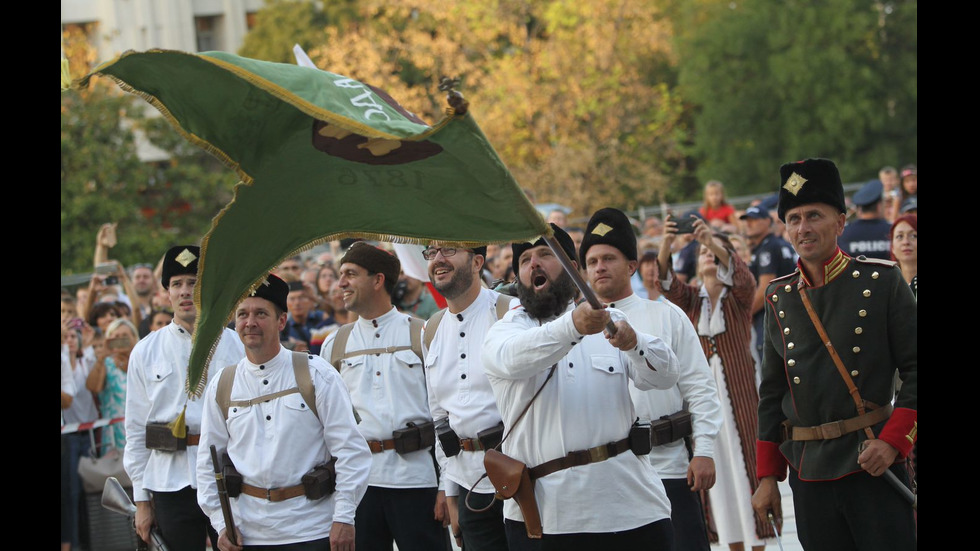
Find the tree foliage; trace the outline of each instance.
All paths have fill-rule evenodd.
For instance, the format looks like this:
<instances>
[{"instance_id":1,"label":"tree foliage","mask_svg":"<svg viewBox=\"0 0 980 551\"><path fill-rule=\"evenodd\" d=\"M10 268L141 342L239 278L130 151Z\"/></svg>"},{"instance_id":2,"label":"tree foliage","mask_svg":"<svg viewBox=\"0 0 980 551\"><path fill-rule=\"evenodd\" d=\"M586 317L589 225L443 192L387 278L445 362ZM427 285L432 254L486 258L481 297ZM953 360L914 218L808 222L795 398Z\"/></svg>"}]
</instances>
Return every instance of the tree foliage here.
<instances>
[{"instance_id":1,"label":"tree foliage","mask_svg":"<svg viewBox=\"0 0 980 551\"><path fill-rule=\"evenodd\" d=\"M725 181L731 191L744 193L777 190L779 164L808 157L825 157L836 161L846 182L874 177L881 166L914 162L917 150L916 1L869 2L862 0L829 0L817 3L800 0L699 0L676 3L676 27L688 30L679 37L681 94L695 106L693 146L689 151L698 163L697 173L702 181L715 178Z\"/></svg>"},{"instance_id":2,"label":"tree foliage","mask_svg":"<svg viewBox=\"0 0 980 551\"><path fill-rule=\"evenodd\" d=\"M410 110L435 123L447 104L436 86L441 76L458 76L475 117L521 185L532 190L540 202L556 201L573 207L579 217L605 205L630 209L653 202L666 188L670 179L685 169L678 141L685 134L679 124L681 105L669 82L653 80L672 63L671 30L652 3L609 0L591 2L555 1L438 2L430 0L409 1L360 1L360 18L347 26L327 28L324 43L308 52L319 67L382 87Z\"/></svg>"},{"instance_id":3,"label":"tree foliage","mask_svg":"<svg viewBox=\"0 0 980 551\"><path fill-rule=\"evenodd\" d=\"M113 84L95 78L89 88L63 93L61 99L61 271L63 275L91 271L95 240L99 227L106 222L117 222L118 243L110 252L110 257L126 265L138 262L156 262L167 248L177 243L198 243L210 226L210 221L232 197L234 174L202 150L189 144L161 117L147 117L148 105L134 96L123 93ZM92 59L70 35L65 42L66 56L70 61L73 75L85 74ZM170 154L167 160L155 163L143 162L137 153L140 141L152 143Z\"/></svg>"},{"instance_id":4,"label":"tree foliage","mask_svg":"<svg viewBox=\"0 0 980 551\"><path fill-rule=\"evenodd\" d=\"M255 24L246 35L244 42L238 53L245 57L285 63L293 63L293 45L298 44L306 50L324 42L324 30L329 25L344 24L355 15L356 0L311 1L285 0L265 0L264 6L256 14Z\"/></svg>"}]
</instances>

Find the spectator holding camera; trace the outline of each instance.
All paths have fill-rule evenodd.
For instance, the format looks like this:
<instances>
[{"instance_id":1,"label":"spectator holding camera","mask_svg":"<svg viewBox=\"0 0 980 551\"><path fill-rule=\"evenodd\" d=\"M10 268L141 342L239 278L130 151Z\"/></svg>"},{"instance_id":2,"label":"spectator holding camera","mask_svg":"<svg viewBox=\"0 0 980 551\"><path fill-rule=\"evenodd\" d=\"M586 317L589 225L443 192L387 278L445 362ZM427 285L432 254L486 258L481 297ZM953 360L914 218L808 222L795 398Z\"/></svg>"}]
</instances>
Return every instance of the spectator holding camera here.
<instances>
[{"instance_id":1,"label":"spectator holding camera","mask_svg":"<svg viewBox=\"0 0 980 551\"><path fill-rule=\"evenodd\" d=\"M124 417L128 365L130 353L139 339L135 326L126 318L118 318L109 324L106 331L104 347L106 355L95 362L86 380L86 388L98 397L102 417L112 419ZM125 446L125 429L121 422L102 429L102 444L105 450L116 449L122 450Z\"/></svg>"}]
</instances>

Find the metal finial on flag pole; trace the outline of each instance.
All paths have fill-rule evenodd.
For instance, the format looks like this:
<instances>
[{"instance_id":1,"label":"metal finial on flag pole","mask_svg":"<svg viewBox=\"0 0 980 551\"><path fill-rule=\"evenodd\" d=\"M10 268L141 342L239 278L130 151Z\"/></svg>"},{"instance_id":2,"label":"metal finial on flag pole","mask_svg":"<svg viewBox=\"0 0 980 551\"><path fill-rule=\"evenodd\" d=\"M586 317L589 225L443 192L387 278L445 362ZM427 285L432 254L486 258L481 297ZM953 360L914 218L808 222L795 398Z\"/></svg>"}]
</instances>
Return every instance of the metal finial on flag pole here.
<instances>
[{"instance_id":1,"label":"metal finial on flag pole","mask_svg":"<svg viewBox=\"0 0 980 551\"><path fill-rule=\"evenodd\" d=\"M442 76L438 87L440 91L447 92L447 101L454 110L457 115L465 115L468 109L469 103L463 98L462 94L455 89L460 85L460 81L459 77L452 77Z\"/></svg>"}]
</instances>

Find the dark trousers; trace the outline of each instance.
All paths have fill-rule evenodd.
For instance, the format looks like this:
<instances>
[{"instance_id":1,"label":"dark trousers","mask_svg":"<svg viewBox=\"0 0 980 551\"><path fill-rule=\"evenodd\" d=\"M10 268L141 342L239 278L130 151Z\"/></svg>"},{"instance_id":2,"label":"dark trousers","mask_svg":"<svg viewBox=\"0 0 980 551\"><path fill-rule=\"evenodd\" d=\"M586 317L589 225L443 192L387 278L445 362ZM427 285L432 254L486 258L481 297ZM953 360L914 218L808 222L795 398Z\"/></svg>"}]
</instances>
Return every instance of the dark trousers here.
<instances>
[{"instance_id":1,"label":"dark trousers","mask_svg":"<svg viewBox=\"0 0 980 551\"><path fill-rule=\"evenodd\" d=\"M674 536L674 549L681 551L709 551L710 545L708 539L701 499L698 492L691 491L686 479L661 479L671 504L671 520Z\"/></svg>"},{"instance_id":2,"label":"dark trousers","mask_svg":"<svg viewBox=\"0 0 980 551\"><path fill-rule=\"evenodd\" d=\"M330 547L329 538L323 538L321 539L312 541L278 545L243 545L244 551L330 551ZM213 551L217 551L216 545Z\"/></svg>"},{"instance_id":3,"label":"dark trousers","mask_svg":"<svg viewBox=\"0 0 980 551\"><path fill-rule=\"evenodd\" d=\"M494 494L469 493L467 489L461 488L458 498L458 519L465 549L467 551L508 551L507 540L504 529L503 514L503 502L494 499ZM482 509L490 505L486 511L476 512L470 510L466 504L467 494L471 506L475 509Z\"/></svg>"},{"instance_id":4,"label":"dark trousers","mask_svg":"<svg viewBox=\"0 0 980 551\"><path fill-rule=\"evenodd\" d=\"M510 551L609 551L620 550L653 551L672 551L674 535L670 519L664 519L634 529L620 532L593 533L544 534L542 539L529 539L523 523L505 519L505 527ZM678 551L686 551L678 547Z\"/></svg>"},{"instance_id":5,"label":"dark trousers","mask_svg":"<svg viewBox=\"0 0 980 551\"><path fill-rule=\"evenodd\" d=\"M62 510L62 542L71 542L73 549L79 549L81 544L80 534L83 532L81 512L83 508L84 494L81 478L78 472L78 466L81 458L90 456L91 441L88 432L77 432L64 435L63 440L62 485L62 496L64 503Z\"/></svg>"},{"instance_id":6,"label":"dark trousers","mask_svg":"<svg viewBox=\"0 0 980 551\"><path fill-rule=\"evenodd\" d=\"M204 551L206 547L206 540L210 539L213 550L218 550L218 535L211 526L208 518L200 508L197 502L197 494L194 488L188 486L175 492L151 492L155 519L156 524L164 541L170 550Z\"/></svg>"},{"instance_id":7,"label":"dark trousers","mask_svg":"<svg viewBox=\"0 0 980 551\"><path fill-rule=\"evenodd\" d=\"M863 472L847 476L839 480L811 482L801 481L796 471L790 468L789 480L792 490L798 536L803 547L809 551L911 551L916 549L916 533L912 507L884 477L873 477ZM907 471L902 463L889 469L904 483L908 483Z\"/></svg>"},{"instance_id":8,"label":"dark trousers","mask_svg":"<svg viewBox=\"0 0 980 551\"><path fill-rule=\"evenodd\" d=\"M406 489L369 486L356 511L355 518L355 546L358 551L391 551L393 542L397 544L399 551L441 551L447 549L448 533L434 517L434 509L437 492L436 488L416 488Z\"/></svg>"}]
</instances>

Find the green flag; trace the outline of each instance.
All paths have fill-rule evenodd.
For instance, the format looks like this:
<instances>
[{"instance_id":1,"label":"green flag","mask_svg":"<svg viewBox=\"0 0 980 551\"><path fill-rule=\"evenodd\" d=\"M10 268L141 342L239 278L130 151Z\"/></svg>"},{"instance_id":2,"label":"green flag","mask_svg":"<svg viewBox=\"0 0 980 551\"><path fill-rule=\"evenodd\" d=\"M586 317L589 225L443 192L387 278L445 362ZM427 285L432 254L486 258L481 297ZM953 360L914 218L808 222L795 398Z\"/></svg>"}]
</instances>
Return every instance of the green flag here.
<instances>
[{"instance_id":1,"label":"green flag","mask_svg":"<svg viewBox=\"0 0 980 551\"><path fill-rule=\"evenodd\" d=\"M142 53L130 52L100 66L74 84L83 87L95 74L111 78L123 89L143 98L157 108L187 140L205 149L234 169L241 178L232 200L215 218L203 241L194 301L199 308L188 371L189 393L198 396L203 389L205 369L222 330L235 308L281 260L325 241L347 237L362 237L385 241L424 243L434 239L462 246L533 239L551 233L469 113L460 115L448 107L444 118L432 127L404 109L383 91L344 76L312 68L254 60L222 52L193 53L153 50Z\"/></svg>"}]
</instances>

